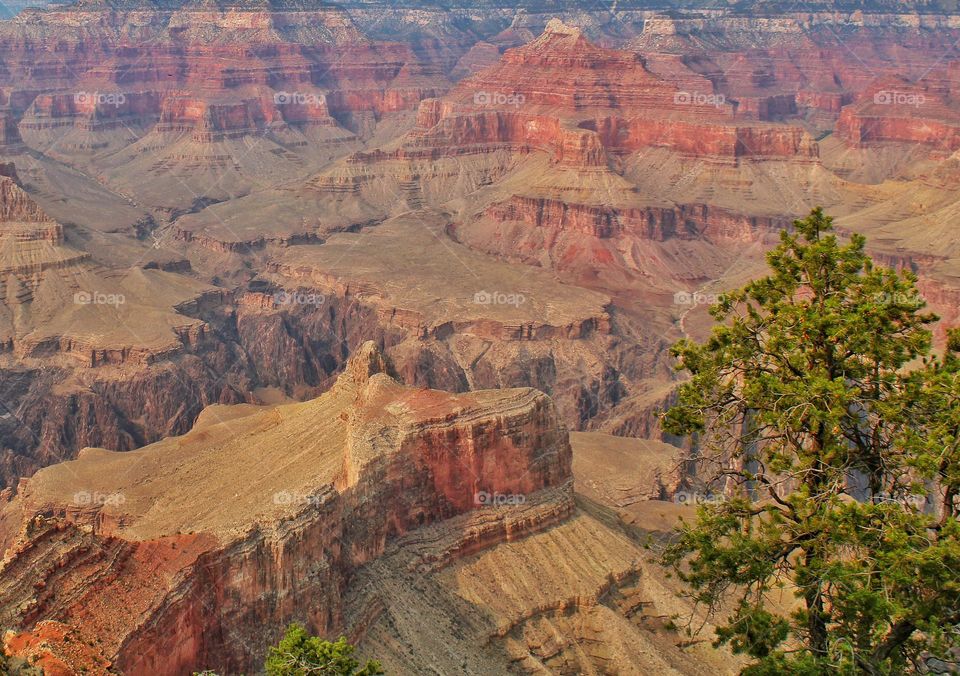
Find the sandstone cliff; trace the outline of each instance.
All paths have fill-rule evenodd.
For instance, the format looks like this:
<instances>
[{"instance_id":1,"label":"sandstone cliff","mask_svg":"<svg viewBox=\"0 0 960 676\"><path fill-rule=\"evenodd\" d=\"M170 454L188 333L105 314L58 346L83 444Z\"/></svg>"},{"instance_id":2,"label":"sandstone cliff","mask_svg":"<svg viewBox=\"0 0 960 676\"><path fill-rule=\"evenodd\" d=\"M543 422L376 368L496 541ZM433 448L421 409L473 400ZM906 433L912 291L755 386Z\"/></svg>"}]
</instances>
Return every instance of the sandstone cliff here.
<instances>
[{"instance_id":1,"label":"sandstone cliff","mask_svg":"<svg viewBox=\"0 0 960 676\"><path fill-rule=\"evenodd\" d=\"M361 347L329 393L309 402L271 408L210 408L190 433L126 454L87 448L77 460L44 470L18 487L16 497L3 506L0 531L6 548L0 592L1 623L22 633L7 640L13 647L30 645L29 634L57 622L125 674L178 674L209 666L232 674L254 668L263 657L264 642L289 620L299 617L324 634L346 630L343 598L358 569L381 556L390 541L411 530L497 504L502 495L525 505L516 521L509 510L465 530L460 553L532 532L566 517L572 508L570 443L549 399L533 390L502 390L459 395L399 386L387 373L387 361L369 343Z\"/></svg>"},{"instance_id":2,"label":"sandstone cliff","mask_svg":"<svg viewBox=\"0 0 960 676\"><path fill-rule=\"evenodd\" d=\"M326 637L345 634L394 673L419 673L431 668L448 673L548 673L616 668L619 673L733 674L742 661L685 639L668 622L673 612L693 612L643 547L686 509L660 500L677 489L676 450L662 444L585 433L573 439L578 462L572 463L571 442L548 397L530 389L482 391L459 395L398 385L386 357L369 342L356 352L331 390L314 401L276 406L214 406L207 409L190 432L126 454L87 448L77 460L41 470L0 504L0 625L10 629L2 641L7 654L30 659L48 673L188 674L206 667L222 673L250 673L288 620L299 620ZM627 456L636 466L627 473L617 470ZM573 468L584 495L573 496Z\"/></svg>"}]
</instances>

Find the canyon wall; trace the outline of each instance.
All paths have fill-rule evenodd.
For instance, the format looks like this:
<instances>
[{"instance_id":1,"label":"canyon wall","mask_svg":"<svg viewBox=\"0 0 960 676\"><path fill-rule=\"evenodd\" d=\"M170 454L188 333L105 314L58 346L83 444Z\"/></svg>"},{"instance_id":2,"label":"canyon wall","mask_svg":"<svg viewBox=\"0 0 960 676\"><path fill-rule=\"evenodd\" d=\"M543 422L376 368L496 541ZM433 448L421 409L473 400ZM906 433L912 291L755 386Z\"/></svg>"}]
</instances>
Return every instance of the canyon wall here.
<instances>
[{"instance_id":1,"label":"canyon wall","mask_svg":"<svg viewBox=\"0 0 960 676\"><path fill-rule=\"evenodd\" d=\"M306 620L312 630L327 634L345 631L342 596L356 571L382 554L388 542L413 529L479 510L475 527L463 527L460 556L559 522L572 512L570 443L554 407L544 395L527 389L457 395L401 386L384 373L391 366L370 342L361 347L328 393L311 402L272 409L215 412L184 437L148 447L134 455L87 449L76 462L47 469L19 485L16 497L0 507L0 539L8 549L2 565L2 624L26 632L7 638L8 646L31 646L30 632L51 622L65 625L84 643L96 646L99 657L127 674L184 674L204 667L234 673L258 667L267 645L290 619ZM261 478L245 485L246 498L225 511L213 507L242 480L221 464L230 453L240 476L252 471ZM500 511L492 521L484 509L508 495L522 507ZM260 467L285 466L283 472L246 467L243 457L253 443ZM218 479L192 485L184 479L208 464L201 475ZM114 458L128 467L124 472L102 471ZM192 507L178 503L184 489L192 494ZM57 645L46 646L48 660L59 659ZM145 471L150 479L145 486L135 478Z\"/></svg>"}]
</instances>

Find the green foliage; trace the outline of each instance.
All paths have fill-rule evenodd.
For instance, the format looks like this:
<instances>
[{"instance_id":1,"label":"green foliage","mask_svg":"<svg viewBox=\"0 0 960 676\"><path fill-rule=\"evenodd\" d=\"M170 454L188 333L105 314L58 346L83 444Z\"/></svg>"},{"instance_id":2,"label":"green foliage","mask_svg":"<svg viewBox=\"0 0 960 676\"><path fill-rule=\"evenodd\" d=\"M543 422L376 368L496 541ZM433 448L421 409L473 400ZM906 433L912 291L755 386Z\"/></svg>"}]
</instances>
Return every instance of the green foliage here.
<instances>
[{"instance_id":1,"label":"green foliage","mask_svg":"<svg viewBox=\"0 0 960 676\"><path fill-rule=\"evenodd\" d=\"M290 624L278 646L270 648L264 669L269 676L373 676L384 673L379 663L371 660L361 667L359 661L352 656L356 648L341 637L335 642L326 641L310 635L301 624Z\"/></svg>"},{"instance_id":2,"label":"green foliage","mask_svg":"<svg viewBox=\"0 0 960 676\"><path fill-rule=\"evenodd\" d=\"M21 658L11 657L6 656L0 649L0 676L43 676L43 672L41 668L31 665L25 660Z\"/></svg>"},{"instance_id":3,"label":"green foliage","mask_svg":"<svg viewBox=\"0 0 960 676\"><path fill-rule=\"evenodd\" d=\"M695 523L683 523L663 558L688 586L694 599L712 611L733 600L735 609L718 632L718 642L756 659L745 674L897 674L921 670L929 658L952 659L960 622L960 546L957 497L960 492L960 359L950 351L943 359L930 358L931 335L926 326L935 321L916 291L914 275L874 266L864 251L865 240L856 234L844 245L832 233L831 219L818 208L794 227L768 255L770 274L725 297L711 312L718 323L704 344L681 340L672 351L691 378L680 386L677 404L663 415L665 430L696 439L695 467L708 484L733 496L729 501L700 506ZM782 589L793 589L800 609L786 617L772 613L769 598ZM950 348L960 347L959 333L951 335Z\"/></svg>"}]
</instances>

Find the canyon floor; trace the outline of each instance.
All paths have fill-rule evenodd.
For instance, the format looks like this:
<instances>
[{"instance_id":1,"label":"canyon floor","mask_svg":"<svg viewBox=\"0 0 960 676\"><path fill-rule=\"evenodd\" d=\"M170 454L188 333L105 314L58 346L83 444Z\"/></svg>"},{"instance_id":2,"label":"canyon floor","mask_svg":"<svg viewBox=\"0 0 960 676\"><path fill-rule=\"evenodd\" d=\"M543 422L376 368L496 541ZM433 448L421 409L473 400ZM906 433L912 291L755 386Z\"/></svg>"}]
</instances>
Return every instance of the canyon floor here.
<instances>
[{"instance_id":1,"label":"canyon floor","mask_svg":"<svg viewBox=\"0 0 960 676\"><path fill-rule=\"evenodd\" d=\"M687 441L665 435L658 421L678 382L669 346L709 334L711 302L764 270L765 254L792 223L818 205L834 216L840 235L863 234L877 263L911 271L945 332L960 308L960 59L960 14L928 3L765 3L761 6L627 2L609 10L572 3L468 6L260 1L216 3L93 0L22 8L0 23L0 544L0 622L8 652L39 660L48 673L188 674L206 667L230 675L259 669L266 646L294 618L325 635L346 634L391 673L737 673L739 659L710 645L712 621L687 603L654 555L700 485L681 460ZM705 629L688 637L683 617Z\"/></svg>"}]
</instances>

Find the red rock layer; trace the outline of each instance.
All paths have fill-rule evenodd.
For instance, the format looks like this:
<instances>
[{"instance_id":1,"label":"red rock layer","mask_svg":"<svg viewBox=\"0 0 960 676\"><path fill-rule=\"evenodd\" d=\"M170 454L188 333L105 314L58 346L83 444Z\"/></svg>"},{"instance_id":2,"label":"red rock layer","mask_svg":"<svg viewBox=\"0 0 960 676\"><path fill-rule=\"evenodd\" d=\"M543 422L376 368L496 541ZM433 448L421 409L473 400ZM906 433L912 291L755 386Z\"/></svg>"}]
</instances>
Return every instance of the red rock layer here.
<instances>
[{"instance_id":1,"label":"red rock layer","mask_svg":"<svg viewBox=\"0 0 960 676\"><path fill-rule=\"evenodd\" d=\"M682 205L674 207L657 207L617 208L600 205L569 203L553 199L528 197L516 195L485 210L485 216L499 222L518 221L534 227L571 231L603 239L631 236L658 241L673 239L698 239L705 236L717 239L752 240L761 232L773 231L787 224L778 219L745 216L707 205Z\"/></svg>"},{"instance_id":2,"label":"red rock layer","mask_svg":"<svg viewBox=\"0 0 960 676\"><path fill-rule=\"evenodd\" d=\"M722 104L716 105L685 100L677 87L649 71L638 53L600 48L587 41L578 30L553 19L538 39L526 45L506 51L497 65L463 81L452 95L455 99L482 105L521 105L542 105L569 111L598 108L613 109L646 109L688 111L691 107L697 114L720 117L730 113L730 106Z\"/></svg>"},{"instance_id":3,"label":"red rock layer","mask_svg":"<svg viewBox=\"0 0 960 676\"><path fill-rule=\"evenodd\" d=\"M960 114L957 107L960 96L960 72L954 68L939 78L935 75L922 85L899 80L877 83L866 90L856 102L843 108L836 126L837 133L851 145L857 147L887 142L922 144L936 150L949 153L960 149Z\"/></svg>"},{"instance_id":4,"label":"red rock layer","mask_svg":"<svg viewBox=\"0 0 960 676\"><path fill-rule=\"evenodd\" d=\"M659 74L648 69L641 57L632 52L603 49L588 43L578 30L552 20L542 36L528 45L507 51L498 64L461 82L446 99L423 101L418 111L418 128L390 158L434 158L445 155L485 152L501 147L524 151L536 148L549 150L556 162L570 166L603 167L608 165L608 153L625 154L649 147L662 147L686 154L734 160L743 157L815 158L819 153L815 142L802 128L748 121L750 117L761 119L797 112L792 96L774 96L741 102L739 109L714 90L710 80L687 70L687 78L669 82L662 74L680 65L658 60ZM379 159L374 156L359 156L360 161ZM681 90L680 85L698 88L691 91Z\"/></svg>"},{"instance_id":5,"label":"red rock layer","mask_svg":"<svg viewBox=\"0 0 960 676\"><path fill-rule=\"evenodd\" d=\"M643 118L626 119L618 117L605 117L582 122L582 127L597 131L604 146L615 152L631 152L647 147L665 147L688 155L725 158L741 157L811 159L819 156L818 146L807 132L799 127L776 125L757 126L713 124L681 120L655 120Z\"/></svg>"},{"instance_id":6,"label":"red rock layer","mask_svg":"<svg viewBox=\"0 0 960 676\"><path fill-rule=\"evenodd\" d=\"M688 155L734 160L738 158L792 158L815 159L819 154L818 146L806 131L800 127L712 123L650 117L628 118L613 116L582 120L579 124L548 114L536 114L531 110L469 110L450 102L431 99L423 102L418 112L418 129L408 136L404 145L388 154L378 151L356 154L351 161L364 163L388 159L436 159L440 157L490 152L503 147L522 153L537 149L549 151L555 162L569 166L598 167L608 166L608 153L625 154L649 147L664 147Z\"/></svg>"},{"instance_id":7,"label":"red rock layer","mask_svg":"<svg viewBox=\"0 0 960 676\"><path fill-rule=\"evenodd\" d=\"M951 52L958 36L956 17L945 15L854 14L844 15L802 14L773 17L748 17L656 18L647 20L643 33L630 43L631 48L645 54L652 70L689 91L718 91L735 107L737 117L772 121L797 114L831 125L840 111L877 78L905 77L912 81L927 80L931 70L943 65L943 55Z\"/></svg>"},{"instance_id":8,"label":"red rock layer","mask_svg":"<svg viewBox=\"0 0 960 676\"><path fill-rule=\"evenodd\" d=\"M30 198L16 182L16 171L10 163L7 170L10 175L0 175L0 222L35 223L53 225L53 222L34 200ZM3 229L0 224L0 233Z\"/></svg>"},{"instance_id":9,"label":"red rock layer","mask_svg":"<svg viewBox=\"0 0 960 676\"><path fill-rule=\"evenodd\" d=\"M335 124L331 115L362 111L378 114L413 108L424 97L439 95L448 84L438 66L422 60L408 44L370 42L361 37L340 9L324 8L315 12L239 12L234 15L185 11L181 18L162 12L107 13L78 10L27 12L18 21L0 25L0 97L25 130L70 126L94 131L124 125L149 126L159 121L162 128L196 130L196 141L209 141L232 135L240 135L279 122L294 124ZM209 34L199 29L206 21L215 25ZM59 41L54 45L47 36L57 34ZM128 36L124 31L142 31Z\"/></svg>"},{"instance_id":10,"label":"red rock layer","mask_svg":"<svg viewBox=\"0 0 960 676\"><path fill-rule=\"evenodd\" d=\"M0 507L0 542L6 550L0 577L0 622L19 631L7 639L7 650L30 652L43 634L52 644L47 657L64 656L48 622L56 622L81 643L91 646L116 669L130 676L185 673L208 667L234 674L258 667L268 638L293 618L308 618L311 629L327 634L343 632L343 597L354 571L382 554L388 541L410 530L483 508L486 502L477 494L519 496L534 503L512 527L465 537L460 555L555 522L571 513L571 453L568 437L549 398L531 389L462 395L400 387L382 372L390 366L369 343L352 360L330 395L338 411L298 404L247 430L251 434L267 433L280 423L309 433L317 424L294 416L336 415L346 431L346 443L322 450L343 464L334 484L312 485L309 498L278 503L274 520L193 533L167 533L133 537L140 519L152 524L147 496L163 500L164 492L139 494L142 487L113 485L111 496L129 495L129 510L125 499L78 500L84 489L76 474L53 467L20 484L16 499ZM258 435L259 462L285 462L289 448ZM166 448L142 450L163 464ZM92 452L76 462L97 464L102 452ZM223 523L246 523L250 516L238 512ZM230 498L223 495L217 508L230 510ZM204 444L205 432L183 441ZM160 530L178 529L164 517ZM177 471L168 466L160 475L175 476ZM327 457L314 460L327 467Z\"/></svg>"}]
</instances>

